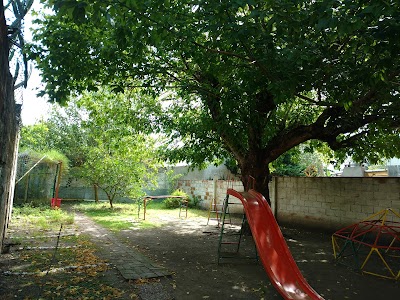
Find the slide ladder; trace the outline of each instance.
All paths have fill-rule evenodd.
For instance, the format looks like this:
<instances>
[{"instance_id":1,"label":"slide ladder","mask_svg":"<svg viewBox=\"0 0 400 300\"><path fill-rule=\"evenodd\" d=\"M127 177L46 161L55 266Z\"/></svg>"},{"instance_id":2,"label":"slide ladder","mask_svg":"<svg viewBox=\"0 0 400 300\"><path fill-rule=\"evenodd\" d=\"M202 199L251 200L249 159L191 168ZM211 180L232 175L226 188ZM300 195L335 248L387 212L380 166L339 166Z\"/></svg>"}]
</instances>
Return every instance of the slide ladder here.
<instances>
[{"instance_id":1,"label":"slide ladder","mask_svg":"<svg viewBox=\"0 0 400 300\"><path fill-rule=\"evenodd\" d=\"M217 204L215 197L214 197L210 204L208 215L207 225L209 225L209 221L212 220L216 220L217 222L217 227L219 227L220 226L221 218L223 211L223 205L219 204ZM213 214L216 216L212 217L212 215Z\"/></svg>"},{"instance_id":2,"label":"slide ladder","mask_svg":"<svg viewBox=\"0 0 400 300\"><path fill-rule=\"evenodd\" d=\"M229 202L229 194L227 194L224 201L222 213L221 218L221 228L219 237L218 250L218 264L220 264L221 260L225 258L244 258L238 256L239 251L244 231L245 225L247 222L246 214L244 212L242 218L239 231L237 231L237 225L235 231L235 226L232 222L231 216L229 212L229 205L241 205L241 203ZM247 258L257 258L257 250L255 257L244 257Z\"/></svg>"}]
</instances>

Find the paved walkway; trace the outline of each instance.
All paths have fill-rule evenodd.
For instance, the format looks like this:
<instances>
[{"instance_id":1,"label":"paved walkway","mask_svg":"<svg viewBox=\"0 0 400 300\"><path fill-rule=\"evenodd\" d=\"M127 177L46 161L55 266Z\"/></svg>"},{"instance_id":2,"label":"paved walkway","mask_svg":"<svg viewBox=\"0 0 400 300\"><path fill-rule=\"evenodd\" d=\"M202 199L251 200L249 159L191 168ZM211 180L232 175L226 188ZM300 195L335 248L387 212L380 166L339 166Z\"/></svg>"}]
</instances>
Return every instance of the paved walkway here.
<instances>
[{"instance_id":1,"label":"paved walkway","mask_svg":"<svg viewBox=\"0 0 400 300\"><path fill-rule=\"evenodd\" d=\"M123 243L114 235L106 229L98 225L92 220L81 213L75 211L75 222L81 232L91 236L91 241L99 247L102 257L115 266L126 280L132 280L150 278L169 276L172 274L164 268L159 266L142 254Z\"/></svg>"}]
</instances>

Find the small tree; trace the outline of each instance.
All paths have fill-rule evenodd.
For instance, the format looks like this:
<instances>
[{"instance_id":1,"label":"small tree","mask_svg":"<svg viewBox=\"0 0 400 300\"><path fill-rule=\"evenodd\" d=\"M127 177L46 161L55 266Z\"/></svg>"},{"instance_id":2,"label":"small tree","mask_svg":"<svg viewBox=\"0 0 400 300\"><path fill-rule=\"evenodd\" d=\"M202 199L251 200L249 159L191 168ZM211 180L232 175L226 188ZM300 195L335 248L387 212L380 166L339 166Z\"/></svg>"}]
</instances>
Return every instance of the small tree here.
<instances>
[{"instance_id":1,"label":"small tree","mask_svg":"<svg viewBox=\"0 0 400 300\"><path fill-rule=\"evenodd\" d=\"M97 138L97 146L89 149L85 162L80 169L79 173L88 183L95 184L106 193L111 207L113 207L113 202L116 197L130 197L135 198L143 194L143 188L151 183L155 184L155 177L157 173L157 169L152 162L153 158L152 147L148 142L144 136L137 135L130 137L126 137L116 140L117 143L112 142L107 144Z\"/></svg>"},{"instance_id":2,"label":"small tree","mask_svg":"<svg viewBox=\"0 0 400 300\"><path fill-rule=\"evenodd\" d=\"M127 96L122 94L116 96L106 90L98 92L87 93L78 101L78 105L85 109L87 114L86 120L82 120L80 130L87 135L87 144L84 148L85 159L80 169L79 173L86 181L99 187L106 192L111 208L116 197L131 197L135 198L143 194L143 187L156 184L158 160L155 156L154 139L147 135L140 132L139 118L132 119L131 113L137 106L141 99Z\"/></svg>"},{"instance_id":3,"label":"small tree","mask_svg":"<svg viewBox=\"0 0 400 300\"><path fill-rule=\"evenodd\" d=\"M116 96L106 91L85 94L80 100L72 100L66 108L55 107L48 121L26 127L22 132L22 145L46 149L54 148L66 154L71 163L71 174L81 178L90 184L101 188L107 195L111 208L116 197L136 197L142 194L145 186L156 183L158 161L155 156L154 139L133 128L129 122L131 110L127 108L134 106L137 99L130 98L123 95ZM38 133L37 139L31 134Z\"/></svg>"}]
</instances>

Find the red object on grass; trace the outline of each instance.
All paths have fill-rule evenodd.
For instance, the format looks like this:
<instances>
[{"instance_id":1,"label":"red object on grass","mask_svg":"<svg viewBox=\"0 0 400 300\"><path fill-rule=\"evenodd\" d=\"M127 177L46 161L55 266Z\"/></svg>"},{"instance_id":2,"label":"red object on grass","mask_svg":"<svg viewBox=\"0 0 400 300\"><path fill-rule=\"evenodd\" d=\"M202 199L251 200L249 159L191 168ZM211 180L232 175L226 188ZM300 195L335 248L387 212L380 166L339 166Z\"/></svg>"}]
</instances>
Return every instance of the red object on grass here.
<instances>
[{"instance_id":1,"label":"red object on grass","mask_svg":"<svg viewBox=\"0 0 400 300\"><path fill-rule=\"evenodd\" d=\"M232 189L228 189L227 193L241 200L243 204L244 208L258 252L259 257L267 274L277 291L281 294L284 299L308 299L319 300L323 299L308 283L301 273L291 254L273 214L265 198L259 193L253 190L246 192L238 192Z\"/></svg>"},{"instance_id":2,"label":"red object on grass","mask_svg":"<svg viewBox=\"0 0 400 300\"><path fill-rule=\"evenodd\" d=\"M52 198L51 201L51 207L60 207L61 205L61 200L63 199L59 198Z\"/></svg>"}]
</instances>

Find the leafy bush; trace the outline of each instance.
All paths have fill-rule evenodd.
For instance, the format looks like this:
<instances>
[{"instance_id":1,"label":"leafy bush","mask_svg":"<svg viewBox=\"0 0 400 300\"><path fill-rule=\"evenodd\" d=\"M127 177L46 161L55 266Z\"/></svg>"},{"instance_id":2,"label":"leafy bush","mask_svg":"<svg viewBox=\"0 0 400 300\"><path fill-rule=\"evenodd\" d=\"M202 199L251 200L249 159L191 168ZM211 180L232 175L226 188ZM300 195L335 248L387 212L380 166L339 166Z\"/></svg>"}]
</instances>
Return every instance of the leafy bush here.
<instances>
[{"instance_id":1,"label":"leafy bush","mask_svg":"<svg viewBox=\"0 0 400 300\"><path fill-rule=\"evenodd\" d=\"M188 204L189 208L195 208L199 207L199 204L201 200L201 198L197 196L194 196L189 199L189 203Z\"/></svg>"},{"instance_id":2,"label":"leafy bush","mask_svg":"<svg viewBox=\"0 0 400 300\"><path fill-rule=\"evenodd\" d=\"M182 199L180 198L166 198L164 201L166 208L170 209L177 208L180 206ZM183 191L179 189L177 189L170 195L175 196L184 196L188 198L188 195Z\"/></svg>"}]
</instances>

